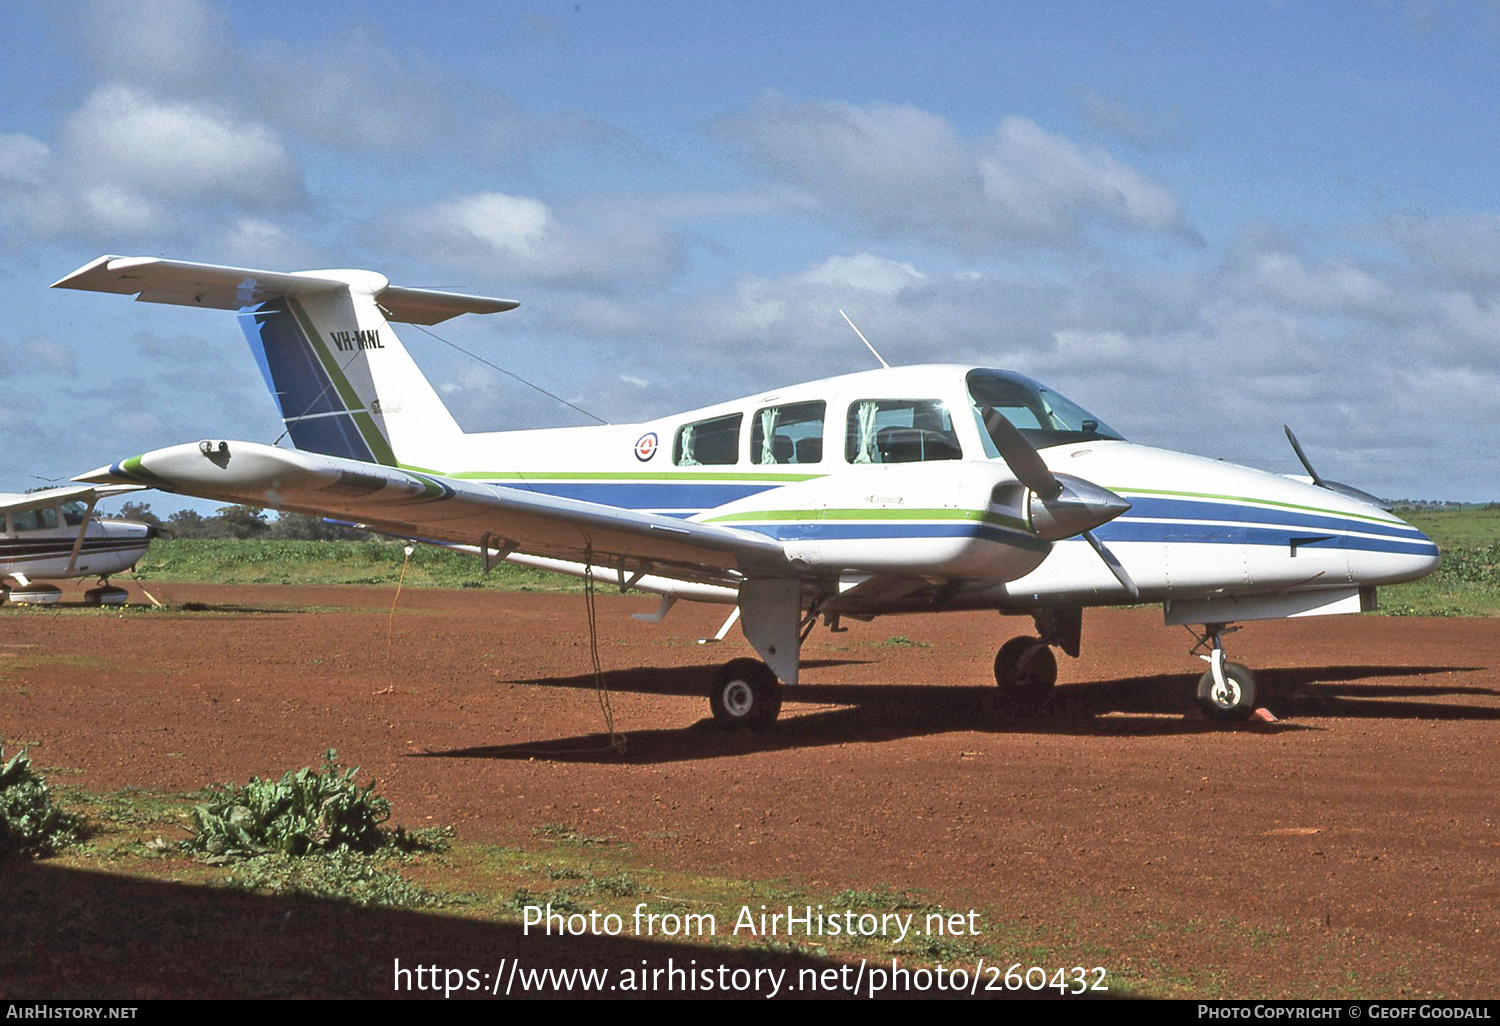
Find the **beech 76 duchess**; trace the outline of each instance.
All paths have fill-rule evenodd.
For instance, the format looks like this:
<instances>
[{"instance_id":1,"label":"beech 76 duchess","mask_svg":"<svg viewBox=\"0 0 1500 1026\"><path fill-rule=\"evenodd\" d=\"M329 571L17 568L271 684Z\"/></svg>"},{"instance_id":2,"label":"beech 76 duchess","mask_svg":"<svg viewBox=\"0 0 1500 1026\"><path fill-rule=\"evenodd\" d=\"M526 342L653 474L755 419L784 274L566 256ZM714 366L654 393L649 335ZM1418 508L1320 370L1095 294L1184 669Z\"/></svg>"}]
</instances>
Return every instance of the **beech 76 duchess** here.
<instances>
[{"instance_id":1,"label":"beech 76 duchess","mask_svg":"<svg viewBox=\"0 0 1500 1026\"><path fill-rule=\"evenodd\" d=\"M1422 577L1439 561L1436 545L1363 492L1317 478L1296 479L1127 441L1098 418L1045 386L1011 371L950 365L899 366L804 383L640 424L478 433L462 431L390 327L390 322L434 324L460 314L508 311L512 301L392 286L382 274L355 270L276 272L159 259L103 256L62 279L55 286L136 296L143 301L235 310L296 450L242 441L206 440L151 451L80 476L80 482L141 484L172 492L354 521L390 535L466 548L491 566L500 560L582 576L662 596L656 621L680 598L734 605L720 638L736 618L759 659L737 658L720 668L708 688L712 714L724 726L766 727L780 714L781 686L797 684L800 644L814 626L898 612L987 609L1033 617L1037 635L1011 639L997 653L994 677L1018 708L1040 704L1056 681L1054 647L1078 655L1083 606L1160 601L1168 624L1201 625L1198 650L1210 665L1197 684L1197 700L1211 717L1244 718L1257 704L1254 674L1225 658L1222 639L1230 622L1370 610L1377 586Z\"/></svg>"}]
</instances>

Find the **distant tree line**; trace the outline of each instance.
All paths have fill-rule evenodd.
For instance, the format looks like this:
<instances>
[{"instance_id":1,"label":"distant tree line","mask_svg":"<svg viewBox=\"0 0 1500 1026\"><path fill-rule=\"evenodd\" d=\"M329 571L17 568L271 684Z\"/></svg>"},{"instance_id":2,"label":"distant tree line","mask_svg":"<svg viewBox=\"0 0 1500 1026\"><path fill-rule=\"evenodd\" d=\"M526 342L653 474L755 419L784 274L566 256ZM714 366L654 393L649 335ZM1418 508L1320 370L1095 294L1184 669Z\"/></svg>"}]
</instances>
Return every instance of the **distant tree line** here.
<instances>
[{"instance_id":1,"label":"distant tree line","mask_svg":"<svg viewBox=\"0 0 1500 1026\"><path fill-rule=\"evenodd\" d=\"M181 509L171 514L164 520L151 511L150 503L125 502L116 518L160 526L175 538L314 540L366 540L374 537L370 533L339 525L327 523L318 517L282 511L273 519L268 519L264 509L246 505L233 505L219 508L215 514L206 517L190 509Z\"/></svg>"}]
</instances>

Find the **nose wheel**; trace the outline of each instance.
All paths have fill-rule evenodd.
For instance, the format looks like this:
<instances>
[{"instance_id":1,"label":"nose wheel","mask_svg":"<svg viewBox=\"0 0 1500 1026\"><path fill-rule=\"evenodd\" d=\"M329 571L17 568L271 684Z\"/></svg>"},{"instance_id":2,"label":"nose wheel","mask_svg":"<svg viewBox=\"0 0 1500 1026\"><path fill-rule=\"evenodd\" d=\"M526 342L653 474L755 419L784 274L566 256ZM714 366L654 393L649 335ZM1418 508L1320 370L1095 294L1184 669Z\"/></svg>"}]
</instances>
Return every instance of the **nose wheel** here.
<instances>
[{"instance_id":1,"label":"nose wheel","mask_svg":"<svg viewBox=\"0 0 1500 1026\"><path fill-rule=\"evenodd\" d=\"M1210 668L1199 679L1195 694L1200 708L1207 718L1219 720L1244 720L1251 716L1258 704L1258 691L1254 673L1243 664L1227 662L1221 636L1238 629L1221 624L1207 624L1192 652L1208 662Z\"/></svg>"},{"instance_id":2,"label":"nose wheel","mask_svg":"<svg viewBox=\"0 0 1500 1026\"><path fill-rule=\"evenodd\" d=\"M710 708L717 725L725 729L764 729L770 727L778 717L781 706L781 686L775 674L765 662L751 658L741 658L728 662L714 675L709 694Z\"/></svg>"}]
</instances>

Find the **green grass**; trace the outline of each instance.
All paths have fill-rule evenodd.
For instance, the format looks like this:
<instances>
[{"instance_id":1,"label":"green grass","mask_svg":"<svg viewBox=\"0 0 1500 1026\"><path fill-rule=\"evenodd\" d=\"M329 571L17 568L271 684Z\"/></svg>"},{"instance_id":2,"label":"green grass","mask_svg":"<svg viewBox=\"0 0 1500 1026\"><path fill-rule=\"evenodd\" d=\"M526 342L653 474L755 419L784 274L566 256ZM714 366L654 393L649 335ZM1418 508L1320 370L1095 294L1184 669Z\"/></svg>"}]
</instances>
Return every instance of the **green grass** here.
<instances>
[{"instance_id":1,"label":"green grass","mask_svg":"<svg viewBox=\"0 0 1500 1026\"><path fill-rule=\"evenodd\" d=\"M226 583L257 583L323 585L362 584L396 584L402 573L403 545L394 541L311 541L216 539L157 539L138 564L136 577L144 581L163 580ZM406 571L406 587L479 588L513 591L580 591L580 579L502 564L486 575L478 557L436 547L417 545Z\"/></svg>"},{"instance_id":2,"label":"green grass","mask_svg":"<svg viewBox=\"0 0 1500 1026\"><path fill-rule=\"evenodd\" d=\"M1380 609L1389 615L1458 616L1500 616L1500 509L1478 509L1424 512L1400 512L1403 518L1423 531L1437 543L1442 554L1439 568L1432 574L1418 581L1380 589Z\"/></svg>"}]
</instances>

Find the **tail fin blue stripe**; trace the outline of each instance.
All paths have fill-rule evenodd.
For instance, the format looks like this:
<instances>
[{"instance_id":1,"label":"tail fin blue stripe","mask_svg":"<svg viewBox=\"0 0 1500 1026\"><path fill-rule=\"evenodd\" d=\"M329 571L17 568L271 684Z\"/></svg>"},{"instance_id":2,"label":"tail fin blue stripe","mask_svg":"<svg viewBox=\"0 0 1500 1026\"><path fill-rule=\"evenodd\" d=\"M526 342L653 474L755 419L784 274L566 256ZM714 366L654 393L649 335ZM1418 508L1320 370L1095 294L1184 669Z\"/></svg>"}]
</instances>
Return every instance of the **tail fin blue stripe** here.
<instances>
[{"instance_id":1,"label":"tail fin blue stripe","mask_svg":"<svg viewBox=\"0 0 1500 1026\"><path fill-rule=\"evenodd\" d=\"M276 400L294 445L300 450L369 462L378 462L356 424L353 415L330 380L302 328L283 300L275 300L239 314L240 324L267 385Z\"/></svg>"}]
</instances>

